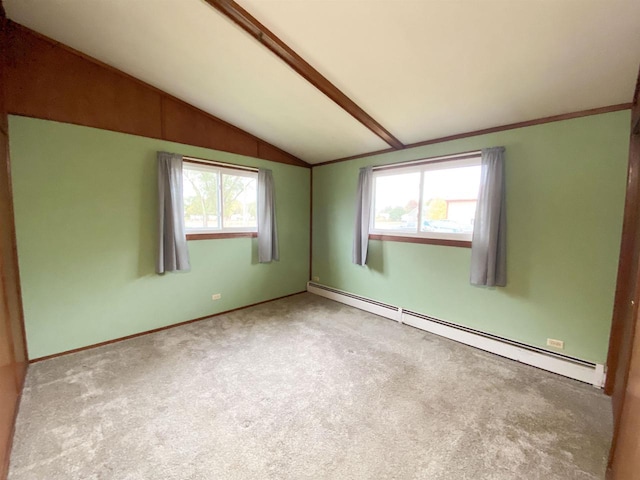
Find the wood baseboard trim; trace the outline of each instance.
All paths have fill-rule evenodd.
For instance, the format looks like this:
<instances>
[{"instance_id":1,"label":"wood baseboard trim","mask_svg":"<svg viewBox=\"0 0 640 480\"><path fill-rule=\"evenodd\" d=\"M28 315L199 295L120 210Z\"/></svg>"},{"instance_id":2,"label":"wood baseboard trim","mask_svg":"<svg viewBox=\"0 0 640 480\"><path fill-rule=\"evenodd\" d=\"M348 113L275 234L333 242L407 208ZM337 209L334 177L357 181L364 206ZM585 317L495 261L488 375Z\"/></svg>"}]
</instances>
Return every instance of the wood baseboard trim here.
<instances>
[{"instance_id":1,"label":"wood baseboard trim","mask_svg":"<svg viewBox=\"0 0 640 480\"><path fill-rule=\"evenodd\" d=\"M428 244L442 246L446 246L466 248L472 248L472 241L443 239L419 237L415 237L395 235L369 234L368 238L371 240L385 241L402 242L407 243Z\"/></svg>"},{"instance_id":2,"label":"wood baseboard trim","mask_svg":"<svg viewBox=\"0 0 640 480\"><path fill-rule=\"evenodd\" d=\"M61 352L29 360L29 364L32 364L55 358L72 354L84 351L131 339L174 328L211 318L256 306L278 300L301 294L306 293L306 289L298 292L251 304L221 312L165 326L110 340L82 347Z\"/></svg>"}]
</instances>

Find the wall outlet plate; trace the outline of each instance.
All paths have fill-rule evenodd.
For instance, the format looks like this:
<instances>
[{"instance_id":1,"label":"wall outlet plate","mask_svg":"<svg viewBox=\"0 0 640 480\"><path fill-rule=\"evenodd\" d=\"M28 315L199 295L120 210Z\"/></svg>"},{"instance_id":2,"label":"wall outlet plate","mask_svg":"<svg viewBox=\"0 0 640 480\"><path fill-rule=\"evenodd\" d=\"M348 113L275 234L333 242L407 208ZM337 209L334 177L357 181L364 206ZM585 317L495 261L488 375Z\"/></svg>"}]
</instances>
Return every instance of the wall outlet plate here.
<instances>
[{"instance_id":1,"label":"wall outlet plate","mask_svg":"<svg viewBox=\"0 0 640 480\"><path fill-rule=\"evenodd\" d=\"M217 300L221 299L221 294L217 293L219 294L213 294L211 298L213 299L211 300Z\"/></svg>"},{"instance_id":2,"label":"wall outlet plate","mask_svg":"<svg viewBox=\"0 0 640 480\"><path fill-rule=\"evenodd\" d=\"M312 278L314 282L318 282L320 281L320 277L316 276L315 276Z\"/></svg>"},{"instance_id":3,"label":"wall outlet plate","mask_svg":"<svg viewBox=\"0 0 640 480\"><path fill-rule=\"evenodd\" d=\"M548 338L547 341L547 346L550 346L555 348L562 349L564 348L564 341L559 340L555 339Z\"/></svg>"}]
</instances>

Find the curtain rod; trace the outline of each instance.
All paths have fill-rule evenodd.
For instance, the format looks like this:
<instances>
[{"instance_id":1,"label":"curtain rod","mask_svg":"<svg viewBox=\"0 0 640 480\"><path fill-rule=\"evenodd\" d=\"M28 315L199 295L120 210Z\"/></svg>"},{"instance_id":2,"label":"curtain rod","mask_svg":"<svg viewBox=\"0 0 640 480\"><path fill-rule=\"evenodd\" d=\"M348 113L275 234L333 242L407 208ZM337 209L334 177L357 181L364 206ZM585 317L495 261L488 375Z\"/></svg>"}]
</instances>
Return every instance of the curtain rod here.
<instances>
[{"instance_id":1,"label":"curtain rod","mask_svg":"<svg viewBox=\"0 0 640 480\"><path fill-rule=\"evenodd\" d=\"M183 161L191 163L209 165L214 165L226 168L254 172L258 172L258 168L241 166L238 165L221 162L194 157L188 156L183 156Z\"/></svg>"},{"instance_id":2,"label":"curtain rod","mask_svg":"<svg viewBox=\"0 0 640 480\"><path fill-rule=\"evenodd\" d=\"M455 154L433 157L411 161L393 163L389 164L374 166L371 170L376 171L386 170L410 166L417 166L425 164L441 162L461 159L472 158L481 155L482 151L480 150L475 150L473 151L463 152Z\"/></svg>"}]
</instances>

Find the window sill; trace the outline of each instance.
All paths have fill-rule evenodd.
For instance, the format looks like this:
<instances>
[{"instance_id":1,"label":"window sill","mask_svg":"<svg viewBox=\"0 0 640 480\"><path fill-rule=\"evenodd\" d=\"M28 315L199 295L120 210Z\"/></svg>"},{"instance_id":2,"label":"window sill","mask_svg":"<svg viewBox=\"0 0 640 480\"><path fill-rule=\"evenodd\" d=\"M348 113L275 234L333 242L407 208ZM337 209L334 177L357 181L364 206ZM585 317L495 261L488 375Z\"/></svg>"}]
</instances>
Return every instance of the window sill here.
<instances>
[{"instance_id":1,"label":"window sill","mask_svg":"<svg viewBox=\"0 0 640 480\"><path fill-rule=\"evenodd\" d=\"M442 239L419 237L415 237L392 235L369 234L368 238L371 240L388 241L411 243L428 244L444 246L448 246L466 248L472 248L472 242L464 240L456 240Z\"/></svg>"},{"instance_id":2,"label":"window sill","mask_svg":"<svg viewBox=\"0 0 640 480\"><path fill-rule=\"evenodd\" d=\"M232 238L241 238L245 237L254 238L258 236L257 232L222 232L218 233L192 233L186 235L186 241L197 240L223 239Z\"/></svg>"}]
</instances>

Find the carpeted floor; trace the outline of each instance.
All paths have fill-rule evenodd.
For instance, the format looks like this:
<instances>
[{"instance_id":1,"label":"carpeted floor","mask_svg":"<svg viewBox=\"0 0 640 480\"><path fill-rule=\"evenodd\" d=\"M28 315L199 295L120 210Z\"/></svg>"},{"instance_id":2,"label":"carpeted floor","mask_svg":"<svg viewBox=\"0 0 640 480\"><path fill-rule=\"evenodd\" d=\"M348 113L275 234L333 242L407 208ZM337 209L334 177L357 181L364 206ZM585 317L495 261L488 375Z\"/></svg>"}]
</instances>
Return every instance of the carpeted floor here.
<instances>
[{"instance_id":1,"label":"carpeted floor","mask_svg":"<svg viewBox=\"0 0 640 480\"><path fill-rule=\"evenodd\" d=\"M81 480L418 479L433 480L602 479L611 432L609 399L595 388L514 362L309 294L302 294L222 316L103 347L34 364L30 369L18 419L9 480Z\"/></svg>"}]
</instances>

